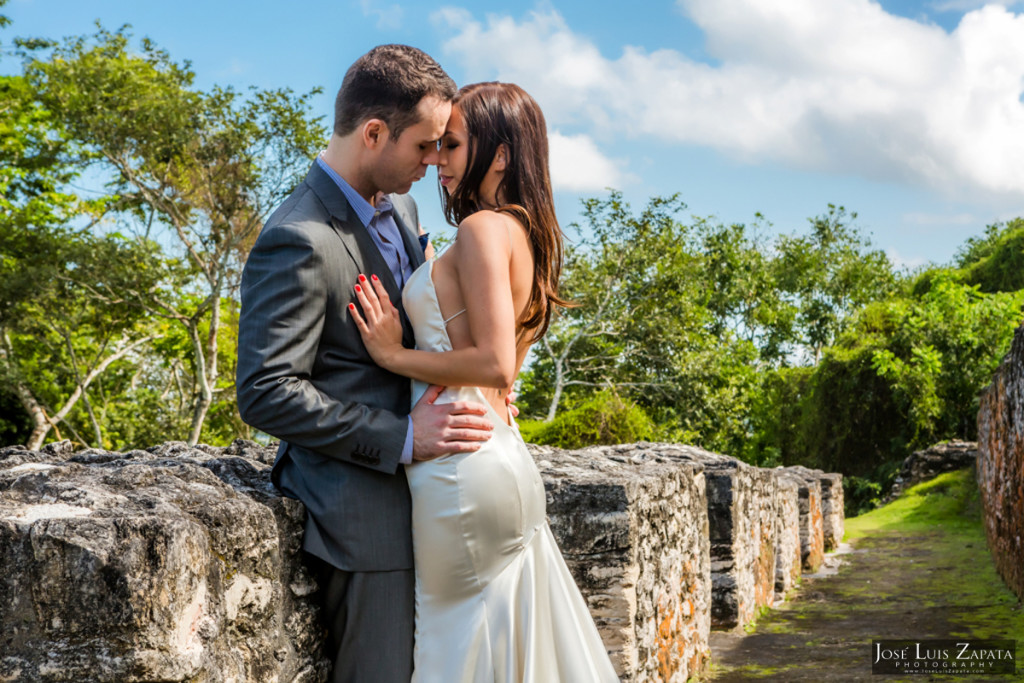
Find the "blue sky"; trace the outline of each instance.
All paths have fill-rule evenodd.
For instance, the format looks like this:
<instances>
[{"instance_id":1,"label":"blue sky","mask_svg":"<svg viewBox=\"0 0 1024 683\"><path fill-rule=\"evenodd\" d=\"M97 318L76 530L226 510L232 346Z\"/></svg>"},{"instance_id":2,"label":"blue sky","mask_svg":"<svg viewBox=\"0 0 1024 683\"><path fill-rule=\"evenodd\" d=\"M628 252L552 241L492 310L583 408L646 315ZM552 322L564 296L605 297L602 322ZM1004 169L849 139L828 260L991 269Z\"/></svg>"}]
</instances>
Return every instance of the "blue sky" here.
<instances>
[{"instance_id":1,"label":"blue sky","mask_svg":"<svg viewBox=\"0 0 1024 683\"><path fill-rule=\"evenodd\" d=\"M537 98L548 117L559 216L564 226L576 220L580 197L601 196L609 186L621 189L637 209L652 195L680 192L691 214L750 224L760 211L778 232L804 231L808 219L834 203L859 213L857 224L898 263L948 262L963 241L990 223L1024 214L1024 2L985 3L968 0L689 0L638 3L553 0L532 5L490 0L445 4L358 0L264 3L223 0L155 2L132 0L11 0L2 11L14 22L4 35L61 37L92 32L97 18L109 29L131 23L135 36L148 36L178 60L191 60L199 86L324 88L314 107L329 120L333 95L349 63L376 43L411 43L434 55L459 83L496 79L517 82ZM428 230L446 229L437 206L436 187L429 176L412 190Z\"/></svg>"}]
</instances>

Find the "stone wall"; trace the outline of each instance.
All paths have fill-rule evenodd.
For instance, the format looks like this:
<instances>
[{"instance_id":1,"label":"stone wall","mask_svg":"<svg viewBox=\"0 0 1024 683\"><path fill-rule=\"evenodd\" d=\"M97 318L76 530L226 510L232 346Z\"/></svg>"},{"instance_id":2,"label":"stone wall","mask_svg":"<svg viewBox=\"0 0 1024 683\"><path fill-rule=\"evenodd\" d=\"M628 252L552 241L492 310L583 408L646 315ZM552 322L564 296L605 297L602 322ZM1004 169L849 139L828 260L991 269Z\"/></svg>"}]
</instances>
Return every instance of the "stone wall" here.
<instances>
[{"instance_id":1,"label":"stone wall","mask_svg":"<svg viewBox=\"0 0 1024 683\"><path fill-rule=\"evenodd\" d=\"M0 596L0 681L105 681L121 683L140 681L321 681L328 667L319 657L322 634L310 597L317 587L298 557L304 511L300 503L281 498L270 485L265 453L259 448L195 449L172 443L147 451L73 453L57 444L35 453L14 448L0 449Z\"/></svg>"},{"instance_id":2,"label":"stone wall","mask_svg":"<svg viewBox=\"0 0 1024 683\"><path fill-rule=\"evenodd\" d=\"M838 473L821 473L819 478L822 488L822 519L824 548L827 552L837 549L842 541L844 533L844 499L842 481L842 475Z\"/></svg>"},{"instance_id":3,"label":"stone wall","mask_svg":"<svg viewBox=\"0 0 1024 683\"><path fill-rule=\"evenodd\" d=\"M824 551L830 551L836 549L842 541L844 530L844 500L842 484L842 475L837 473L826 473L820 470L797 466L786 469L807 481L818 481L820 493L822 547ZM809 533L817 533L809 528Z\"/></svg>"},{"instance_id":4,"label":"stone wall","mask_svg":"<svg viewBox=\"0 0 1024 683\"><path fill-rule=\"evenodd\" d=\"M704 467L672 458L672 448L654 443L567 451L531 445L545 482L549 518L556 538L577 583L586 598L619 673L624 681L681 683L701 672L709 656L711 581Z\"/></svg>"},{"instance_id":5,"label":"stone wall","mask_svg":"<svg viewBox=\"0 0 1024 683\"><path fill-rule=\"evenodd\" d=\"M760 607L773 605L774 599L777 518L776 501L776 479L770 471L750 466L736 459L688 446L673 446L673 453L679 460L704 464L706 471L713 599L712 606L712 627L726 629L744 625L752 620Z\"/></svg>"},{"instance_id":6,"label":"stone wall","mask_svg":"<svg viewBox=\"0 0 1024 683\"><path fill-rule=\"evenodd\" d=\"M982 394L978 418L977 471L987 538L997 568L1002 577L1019 598L1024 599L1024 494L1024 325L1017 330L1009 352L997 370L991 384Z\"/></svg>"},{"instance_id":7,"label":"stone wall","mask_svg":"<svg viewBox=\"0 0 1024 683\"><path fill-rule=\"evenodd\" d=\"M776 471L777 499L777 510L778 514L775 575L775 601L780 603L800 579L802 566L800 523L800 487L794 478L780 476Z\"/></svg>"},{"instance_id":8,"label":"stone wall","mask_svg":"<svg viewBox=\"0 0 1024 683\"><path fill-rule=\"evenodd\" d=\"M734 458L685 445L640 443L606 448L600 451L627 454L656 453L658 457L703 468L706 491L712 593L711 608L711 625L715 628L731 628L744 625L753 619L760 607L773 605L775 598L776 564L778 537L777 481L773 471L750 466ZM592 453L599 449L587 449L582 453Z\"/></svg>"},{"instance_id":9,"label":"stone wall","mask_svg":"<svg viewBox=\"0 0 1024 683\"><path fill-rule=\"evenodd\" d=\"M268 480L274 449L240 441L225 449L170 443L145 451L72 453L65 443L32 452L13 446L0 451L0 681L323 681L328 670L319 653L324 635L315 604L316 583L302 563L299 551L304 511L300 503L280 497ZM762 607L780 599L796 580L809 543L820 558L822 544L821 472L756 469L730 458L687 446L644 443L573 451L531 446L543 476L553 531L624 681L681 683L703 672L710 652L708 642L713 615L721 627L742 626Z\"/></svg>"},{"instance_id":10,"label":"stone wall","mask_svg":"<svg viewBox=\"0 0 1024 683\"><path fill-rule=\"evenodd\" d=\"M821 481L815 476L807 476L812 471L802 467L780 467L775 470L778 476L789 479L796 485L798 492L799 520L799 531L801 551L801 563L803 571L811 573L816 572L823 562L825 549L821 499Z\"/></svg>"}]
</instances>

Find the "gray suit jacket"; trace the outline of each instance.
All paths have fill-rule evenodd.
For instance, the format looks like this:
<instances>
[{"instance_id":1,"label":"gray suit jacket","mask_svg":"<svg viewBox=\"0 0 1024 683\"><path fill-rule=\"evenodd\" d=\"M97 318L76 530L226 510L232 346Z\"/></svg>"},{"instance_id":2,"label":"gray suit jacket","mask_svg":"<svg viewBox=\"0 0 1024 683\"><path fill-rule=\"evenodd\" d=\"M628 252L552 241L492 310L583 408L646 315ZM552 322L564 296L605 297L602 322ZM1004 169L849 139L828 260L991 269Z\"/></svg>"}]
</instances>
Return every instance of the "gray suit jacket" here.
<instances>
[{"instance_id":1,"label":"gray suit jacket","mask_svg":"<svg viewBox=\"0 0 1024 683\"><path fill-rule=\"evenodd\" d=\"M237 376L238 405L242 418L251 425L282 440L271 475L275 485L287 495L300 499L308 510L303 547L338 568L353 571L412 569L409 490L400 458L407 432L410 395L410 380L379 368L368 354L346 306L355 300L353 289L359 273L378 275L395 305L402 311L400 291L378 249L335 183L314 163L306 178L267 221L248 258L242 275ZM414 231L419 224L411 198L395 196L396 219L414 268L425 260ZM404 344L413 345L413 334L403 310Z\"/></svg>"}]
</instances>

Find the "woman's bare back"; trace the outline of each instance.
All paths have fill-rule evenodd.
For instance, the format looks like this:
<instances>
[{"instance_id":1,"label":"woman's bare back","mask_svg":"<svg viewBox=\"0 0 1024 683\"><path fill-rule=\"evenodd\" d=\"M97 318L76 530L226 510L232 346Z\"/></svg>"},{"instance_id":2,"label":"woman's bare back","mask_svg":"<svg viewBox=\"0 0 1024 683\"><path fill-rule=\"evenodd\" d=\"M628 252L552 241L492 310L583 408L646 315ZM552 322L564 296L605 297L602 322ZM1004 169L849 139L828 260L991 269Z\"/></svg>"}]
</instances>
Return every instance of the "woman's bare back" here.
<instances>
[{"instance_id":1,"label":"woman's bare back","mask_svg":"<svg viewBox=\"0 0 1024 683\"><path fill-rule=\"evenodd\" d=\"M436 292L441 315L447 320L446 329L453 349L464 348L473 344L471 322L472 316L480 316L481 312L467 308L464 290L474 284L465 280L469 277L465 265L475 258L474 247L467 241L460 242L456 236L456 241L435 261L433 269L433 285ZM495 239L507 241L510 253L508 279L512 307L518 320L528 305L532 289L534 261L531 246L524 226L515 218L507 213L487 211L487 217ZM481 392L499 415L507 415L506 398L512 386L501 389L481 387ZM521 327L516 321L515 376L519 373L531 344L531 334L523 335Z\"/></svg>"}]
</instances>

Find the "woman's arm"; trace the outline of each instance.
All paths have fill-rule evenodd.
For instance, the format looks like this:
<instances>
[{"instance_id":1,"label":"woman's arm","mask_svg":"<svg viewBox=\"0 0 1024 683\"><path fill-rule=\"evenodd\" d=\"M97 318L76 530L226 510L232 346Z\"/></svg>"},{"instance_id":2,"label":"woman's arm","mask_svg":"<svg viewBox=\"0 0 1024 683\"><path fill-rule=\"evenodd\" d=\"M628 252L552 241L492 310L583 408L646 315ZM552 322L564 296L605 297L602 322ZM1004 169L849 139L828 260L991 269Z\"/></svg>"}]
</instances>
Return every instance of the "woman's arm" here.
<instances>
[{"instance_id":1,"label":"woman's arm","mask_svg":"<svg viewBox=\"0 0 1024 683\"><path fill-rule=\"evenodd\" d=\"M516 319L510 281L511 246L505 221L512 219L490 211L480 211L460 223L457 239L446 258L453 258L458 271L458 279L470 330L470 345L448 352L432 352L404 348L401 344L401 327L398 311L391 305L379 279L361 280L357 293L363 316L352 306L354 319L370 354L379 365L395 373L425 382L450 386L477 386L507 389L515 379L516 353Z\"/></svg>"}]
</instances>

